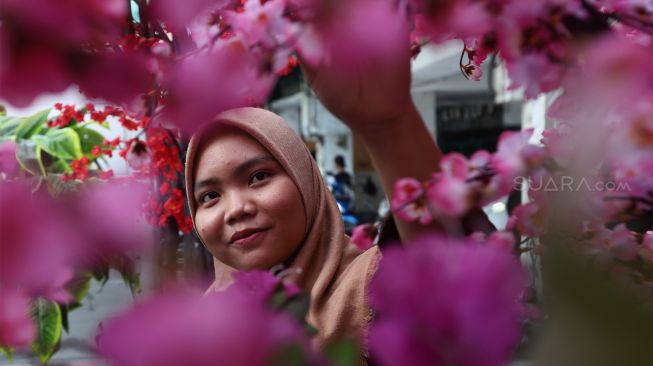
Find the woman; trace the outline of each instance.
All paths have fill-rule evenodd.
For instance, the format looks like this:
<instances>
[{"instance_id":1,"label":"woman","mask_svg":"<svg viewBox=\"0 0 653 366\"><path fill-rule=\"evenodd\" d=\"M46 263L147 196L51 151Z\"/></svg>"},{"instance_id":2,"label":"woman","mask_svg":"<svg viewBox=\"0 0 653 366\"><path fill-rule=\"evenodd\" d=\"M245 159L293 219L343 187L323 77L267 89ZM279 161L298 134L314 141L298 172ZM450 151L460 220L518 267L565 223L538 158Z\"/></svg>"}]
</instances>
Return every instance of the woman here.
<instances>
[{"instance_id":1,"label":"woman","mask_svg":"<svg viewBox=\"0 0 653 366\"><path fill-rule=\"evenodd\" d=\"M349 338L359 342L363 356L368 356L366 337L368 324L372 316L368 300L368 286L381 257L377 246L361 253L345 234L339 210L306 146L282 118L262 109L243 108L224 112L211 124L201 129L192 139L187 153L186 176L189 205L197 233L214 257L216 279L209 290L218 292L231 284L231 273L236 270L267 269L279 264L294 271L286 278L311 293L311 305L306 320L320 331L313 341L318 348L336 339ZM367 67L365 73L343 76L324 68L305 71L307 78L322 101L332 113L349 125L366 145L379 175L386 194L390 194L395 180L407 176L425 180L437 169L440 153L414 106L409 95L410 75L408 56L396 62ZM420 225L396 221L401 240L407 242L416 234L430 228Z\"/></svg>"}]
</instances>

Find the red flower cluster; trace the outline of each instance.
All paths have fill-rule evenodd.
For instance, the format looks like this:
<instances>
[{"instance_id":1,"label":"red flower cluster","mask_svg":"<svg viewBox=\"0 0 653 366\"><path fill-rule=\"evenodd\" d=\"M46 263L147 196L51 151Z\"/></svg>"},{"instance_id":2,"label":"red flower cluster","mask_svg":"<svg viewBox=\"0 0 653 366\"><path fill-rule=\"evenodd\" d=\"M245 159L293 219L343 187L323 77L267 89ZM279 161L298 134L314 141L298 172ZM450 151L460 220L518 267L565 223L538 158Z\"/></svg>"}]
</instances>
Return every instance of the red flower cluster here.
<instances>
[{"instance_id":1,"label":"red flower cluster","mask_svg":"<svg viewBox=\"0 0 653 366\"><path fill-rule=\"evenodd\" d=\"M61 111L61 115L48 123L48 127L61 128L83 121L88 116L92 120L103 124L109 116L116 118L126 130L146 132L147 138L143 140L138 136L124 141L120 138L103 141L102 145L94 146L91 150L91 154L71 162L72 172L63 175L62 180L66 181L75 180L86 180L90 176L89 167L96 158L103 156L112 157L114 150L119 149L119 155L128 162L129 166L135 171L135 175L145 178L158 177L164 179L159 190L159 198L151 197L149 204L149 220L151 224L159 226L166 226L172 219L183 233L189 233L192 229L192 221L186 214L184 202L184 192L178 187L182 177L183 167L180 149L174 135L168 130L158 127L149 127L150 117L135 118L120 108L112 106L106 106L99 111L93 104L88 104L82 109L76 109L74 105L64 105L57 102L55 109ZM98 171L97 176L101 179L109 179L114 175L112 170Z\"/></svg>"},{"instance_id":2,"label":"red flower cluster","mask_svg":"<svg viewBox=\"0 0 653 366\"><path fill-rule=\"evenodd\" d=\"M47 122L48 127L53 128L62 128L70 126L78 123L84 120L85 112L84 110L77 110L74 105L64 105L61 103L56 103L54 108L62 113L55 119L51 120Z\"/></svg>"},{"instance_id":3,"label":"red flower cluster","mask_svg":"<svg viewBox=\"0 0 653 366\"><path fill-rule=\"evenodd\" d=\"M78 180L84 180L88 178L89 174L88 169L90 164L90 160L86 156L72 161L71 166L73 172L64 174L61 179L64 181L68 181L77 179Z\"/></svg>"}]
</instances>

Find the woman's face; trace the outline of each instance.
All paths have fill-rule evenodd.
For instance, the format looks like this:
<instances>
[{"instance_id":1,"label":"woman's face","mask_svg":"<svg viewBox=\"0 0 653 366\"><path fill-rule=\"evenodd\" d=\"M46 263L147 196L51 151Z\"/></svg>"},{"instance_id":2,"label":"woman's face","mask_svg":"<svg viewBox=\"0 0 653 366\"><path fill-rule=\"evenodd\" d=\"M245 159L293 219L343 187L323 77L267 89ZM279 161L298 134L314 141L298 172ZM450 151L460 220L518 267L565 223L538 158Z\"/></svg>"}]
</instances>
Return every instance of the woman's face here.
<instances>
[{"instance_id":1,"label":"woman's face","mask_svg":"<svg viewBox=\"0 0 653 366\"><path fill-rule=\"evenodd\" d=\"M306 224L303 202L297 187L285 171L271 154L255 140L239 130L228 129L207 139L200 151L195 169L194 198L197 209L195 219L196 229L209 250L217 259L230 266L240 270L267 269L288 259L303 240Z\"/></svg>"}]
</instances>

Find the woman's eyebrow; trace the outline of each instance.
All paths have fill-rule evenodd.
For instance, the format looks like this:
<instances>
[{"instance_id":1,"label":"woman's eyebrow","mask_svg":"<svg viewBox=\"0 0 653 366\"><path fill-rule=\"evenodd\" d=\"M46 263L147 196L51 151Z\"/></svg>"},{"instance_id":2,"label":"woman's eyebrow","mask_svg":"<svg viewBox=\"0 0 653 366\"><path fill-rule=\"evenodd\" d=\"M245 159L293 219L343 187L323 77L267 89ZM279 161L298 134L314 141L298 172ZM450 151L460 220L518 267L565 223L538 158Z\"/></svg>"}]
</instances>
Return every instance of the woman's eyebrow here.
<instances>
[{"instance_id":1,"label":"woman's eyebrow","mask_svg":"<svg viewBox=\"0 0 653 366\"><path fill-rule=\"evenodd\" d=\"M237 166L233 171L232 176L238 176L243 174L249 170L254 166L264 162L273 161L277 162L272 156L268 155L261 155L249 159L242 163ZM204 187L209 186L217 185L221 183L220 179L214 177L210 177L199 181L195 184L194 190L196 191Z\"/></svg>"}]
</instances>

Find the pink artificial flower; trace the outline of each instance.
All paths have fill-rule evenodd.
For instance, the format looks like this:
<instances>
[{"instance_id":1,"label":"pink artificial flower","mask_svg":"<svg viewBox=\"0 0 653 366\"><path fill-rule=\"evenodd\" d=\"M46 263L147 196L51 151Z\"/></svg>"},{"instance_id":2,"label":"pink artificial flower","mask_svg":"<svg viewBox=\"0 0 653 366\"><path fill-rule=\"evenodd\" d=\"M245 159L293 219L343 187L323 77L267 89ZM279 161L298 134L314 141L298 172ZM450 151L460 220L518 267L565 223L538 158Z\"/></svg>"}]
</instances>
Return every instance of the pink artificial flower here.
<instances>
[{"instance_id":1,"label":"pink artificial flower","mask_svg":"<svg viewBox=\"0 0 653 366\"><path fill-rule=\"evenodd\" d=\"M199 366L209 366L218 363L236 366L251 366L276 365L285 361L274 357L282 350L292 346L303 356L309 353L307 343L298 324L282 314L273 313L247 293L236 291L225 293L211 293L204 296L199 293L177 289L142 302L135 307L120 315L105 324L104 331L98 338L99 352L114 366L140 366L144 365L175 366L185 364Z\"/></svg>"},{"instance_id":2,"label":"pink artificial flower","mask_svg":"<svg viewBox=\"0 0 653 366\"><path fill-rule=\"evenodd\" d=\"M198 54L188 57L179 63L175 71L167 82L170 90L170 98L164 111L166 120L175 123L186 133L191 134L200 125L211 120L222 111L233 108L239 107L260 105L266 100L276 79L275 75L265 72L261 69L256 56L249 51L244 44L236 39L219 42L211 52Z\"/></svg>"},{"instance_id":3,"label":"pink artificial flower","mask_svg":"<svg viewBox=\"0 0 653 366\"><path fill-rule=\"evenodd\" d=\"M113 103L132 107L145 95L154 76L150 71L149 64L150 60L142 53L105 52L87 56L83 66L75 72L74 80L79 86L82 93L91 98L101 98Z\"/></svg>"},{"instance_id":4,"label":"pink artificial flower","mask_svg":"<svg viewBox=\"0 0 653 366\"><path fill-rule=\"evenodd\" d=\"M423 224L428 224L432 221L432 217L428 209L423 201L424 197L424 189L422 183L412 178L402 178L395 183L393 196L391 202L391 209L401 219L409 222L418 221Z\"/></svg>"},{"instance_id":5,"label":"pink artificial flower","mask_svg":"<svg viewBox=\"0 0 653 366\"><path fill-rule=\"evenodd\" d=\"M470 169L469 164L466 157L459 153L450 153L441 158L440 164L441 172L449 177L464 180L468 178Z\"/></svg>"},{"instance_id":6,"label":"pink artificial flower","mask_svg":"<svg viewBox=\"0 0 653 366\"><path fill-rule=\"evenodd\" d=\"M525 88L525 97L529 99L535 98L541 94L552 91L561 86L566 69L564 66L551 62L549 58L546 54L538 53L529 53L521 55L517 58L506 63L509 77L511 81L510 89Z\"/></svg>"},{"instance_id":7,"label":"pink artificial flower","mask_svg":"<svg viewBox=\"0 0 653 366\"><path fill-rule=\"evenodd\" d=\"M632 261L637 257L637 253L639 249L633 233L624 224L620 224L612 230L606 229L605 228L598 232L598 235L591 241L606 248L616 258L622 261Z\"/></svg>"},{"instance_id":8,"label":"pink artificial flower","mask_svg":"<svg viewBox=\"0 0 653 366\"><path fill-rule=\"evenodd\" d=\"M406 15L393 0L352 0L345 2L341 2L334 6L327 19L320 19L316 21L317 31L320 35L324 46L326 62L336 70L345 73L352 72L371 63L391 62L403 59L409 48L408 29Z\"/></svg>"},{"instance_id":9,"label":"pink artificial flower","mask_svg":"<svg viewBox=\"0 0 653 366\"><path fill-rule=\"evenodd\" d=\"M534 130L531 129L517 132L507 131L503 132L499 138L497 152L492 156L490 166L495 173L496 188L500 195L509 193L516 183L517 178L528 175L532 171L540 167L544 161L546 154L544 148L528 143Z\"/></svg>"},{"instance_id":10,"label":"pink artificial flower","mask_svg":"<svg viewBox=\"0 0 653 366\"><path fill-rule=\"evenodd\" d=\"M179 6L179 2L172 0L158 0L152 3L152 9L155 15L164 22L174 32L183 32L185 28L190 26L193 21L203 13L209 10L214 11L221 9L231 2L227 0L188 0L184 2L184 6Z\"/></svg>"},{"instance_id":11,"label":"pink artificial flower","mask_svg":"<svg viewBox=\"0 0 653 366\"><path fill-rule=\"evenodd\" d=\"M28 297L24 294L10 287L10 285L4 284L0 286L0 347L21 349L30 345L36 339L36 328L34 323L30 316L30 302Z\"/></svg>"},{"instance_id":12,"label":"pink artificial flower","mask_svg":"<svg viewBox=\"0 0 653 366\"><path fill-rule=\"evenodd\" d=\"M374 246L374 241L378 231L376 227L372 224L363 224L355 227L352 233L351 240L360 250L366 250Z\"/></svg>"},{"instance_id":13,"label":"pink artificial flower","mask_svg":"<svg viewBox=\"0 0 653 366\"><path fill-rule=\"evenodd\" d=\"M3 286L16 286L32 297L45 297L51 300L65 302L70 298L63 287L72 277L71 260L71 249L80 242L75 230L78 229L61 218L58 207L50 198L47 193L41 192L32 193L29 187L3 181L0 185L0 232L2 236L0 244L0 282Z\"/></svg>"},{"instance_id":14,"label":"pink artificial flower","mask_svg":"<svg viewBox=\"0 0 653 366\"><path fill-rule=\"evenodd\" d=\"M517 206L513 211L512 215L509 219L507 225L507 230L518 230L521 235L532 237L538 237L545 234L546 226L546 212L536 203L532 202Z\"/></svg>"},{"instance_id":15,"label":"pink artificial flower","mask_svg":"<svg viewBox=\"0 0 653 366\"><path fill-rule=\"evenodd\" d=\"M5 176L10 177L14 176L19 171L20 167L17 160L16 153L16 144L12 141L6 141L0 143L0 178L4 174Z\"/></svg>"},{"instance_id":16,"label":"pink artificial flower","mask_svg":"<svg viewBox=\"0 0 653 366\"><path fill-rule=\"evenodd\" d=\"M93 264L99 259L124 254L141 253L152 246L151 229L144 220L143 211L149 189L144 184L126 181L113 180L92 185L80 195L67 198L71 200L73 210L69 214L68 220L79 223L78 232L84 239L75 254L78 262L83 265Z\"/></svg>"},{"instance_id":17,"label":"pink artificial flower","mask_svg":"<svg viewBox=\"0 0 653 366\"><path fill-rule=\"evenodd\" d=\"M284 43L292 36L295 29L289 19L283 17L285 6L285 0L269 0L262 4L260 0L245 0L243 10L238 12L225 11L226 21L230 24L234 33L239 35L245 44L249 47L259 45L265 48L272 48L280 43Z\"/></svg>"},{"instance_id":18,"label":"pink artificial flower","mask_svg":"<svg viewBox=\"0 0 653 366\"><path fill-rule=\"evenodd\" d=\"M18 107L29 105L38 94L50 92L60 92L71 84L80 64L80 60L87 56L84 47L103 46L107 43L116 41L121 35L122 23L126 17L127 3L121 0L5 0L0 7L0 56L0 96Z\"/></svg>"},{"instance_id":19,"label":"pink artificial flower","mask_svg":"<svg viewBox=\"0 0 653 366\"><path fill-rule=\"evenodd\" d=\"M436 216L459 217L463 216L471 207L472 203L472 191L470 185L464 180L442 174L438 174L435 182L430 182L428 186L426 194L429 206Z\"/></svg>"},{"instance_id":20,"label":"pink artificial flower","mask_svg":"<svg viewBox=\"0 0 653 366\"><path fill-rule=\"evenodd\" d=\"M414 36L429 38L435 42L439 42L455 38L464 40L469 43L472 39L478 38L491 30L491 20L483 2L479 2L467 0L445 0L430 3L419 0L413 0L412 2L416 12Z\"/></svg>"},{"instance_id":21,"label":"pink artificial flower","mask_svg":"<svg viewBox=\"0 0 653 366\"><path fill-rule=\"evenodd\" d=\"M233 274L234 280L233 284L225 290L227 294L236 293L249 295L261 303L267 303L275 292L282 288L285 294L290 297L298 294L302 291L295 285L291 283L284 283L281 278L269 271L257 270L242 272L240 271Z\"/></svg>"},{"instance_id":22,"label":"pink artificial flower","mask_svg":"<svg viewBox=\"0 0 653 366\"><path fill-rule=\"evenodd\" d=\"M519 301L527 284L526 276L518 261L507 252L494 246L483 246L470 241L448 239L440 236L426 236L403 248L390 248L384 255L371 286L371 297L373 305L379 316L370 329L370 351L382 365L478 365L496 366L508 364L521 337L520 321L524 310Z\"/></svg>"},{"instance_id":23,"label":"pink artificial flower","mask_svg":"<svg viewBox=\"0 0 653 366\"><path fill-rule=\"evenodd\" d=\"M498 248L509 253L513 251L515 244L515 236L512 232L506 231L495 231L488 235L482 232L476 232L470 235L469 238L479 243Z\"/></svg>"},{"instance_id":24,"label":"pink artificial flower","mask_svg":"<svg viewBox=\"0 0 653 366\"><path fill-rule=\"evenodd\" d=\"M16 107L26 107L31 104L35 97L42 93L54 93L64 91L72 82L70 72L66 68L61 55L36 46L17 51L5 49L9 46L3 38L3 30L0 26L0 54L2 59L0 65L0 96Z\"/></svg>"}]
</instances>

